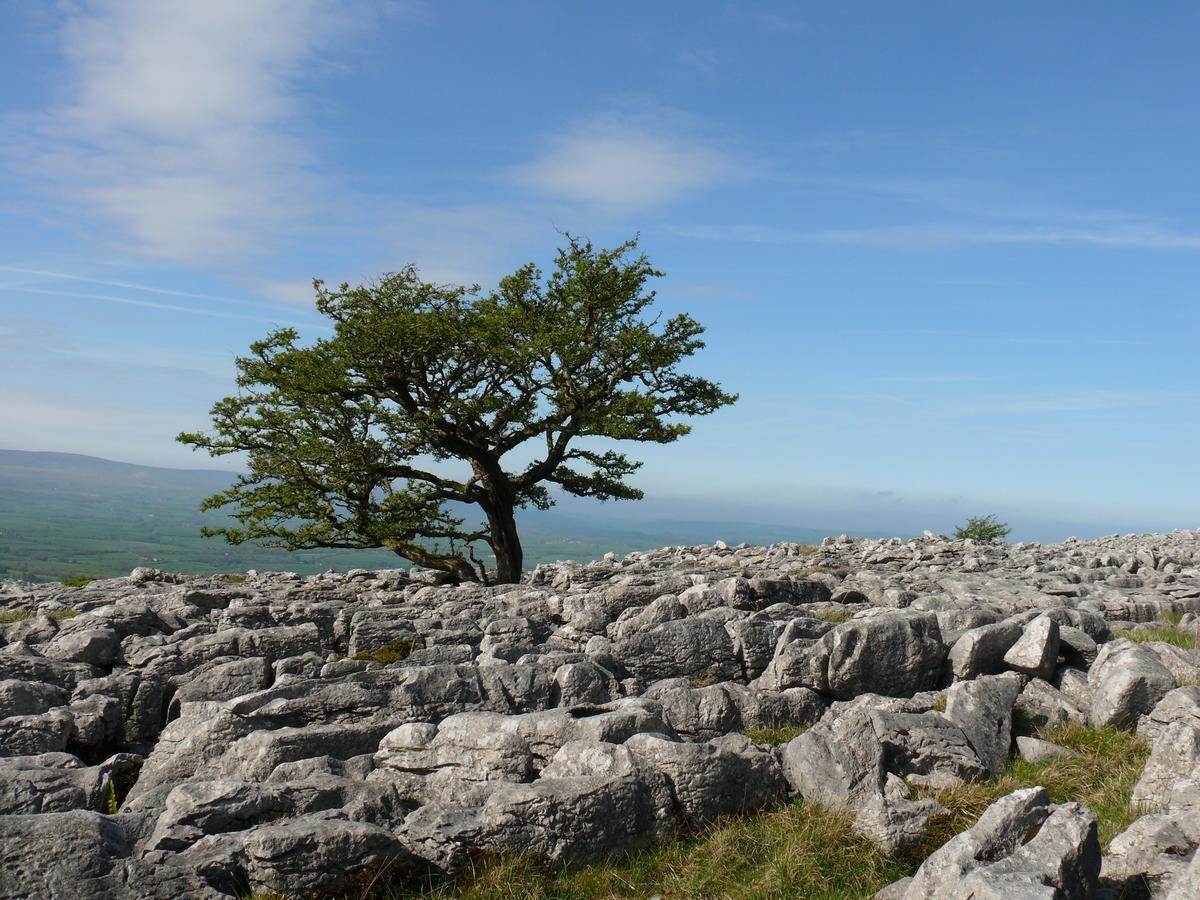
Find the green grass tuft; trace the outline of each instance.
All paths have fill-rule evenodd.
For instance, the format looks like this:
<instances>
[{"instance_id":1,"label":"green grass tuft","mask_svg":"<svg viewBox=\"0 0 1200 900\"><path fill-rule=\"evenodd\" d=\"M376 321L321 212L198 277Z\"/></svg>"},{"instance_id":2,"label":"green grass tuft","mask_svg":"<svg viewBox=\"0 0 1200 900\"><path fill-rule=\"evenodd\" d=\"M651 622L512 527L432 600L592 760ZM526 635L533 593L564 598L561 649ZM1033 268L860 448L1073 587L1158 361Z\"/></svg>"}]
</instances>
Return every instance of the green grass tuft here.
<instances>
[{"instance_id":1,"label":"green grass tuft","mask_svg":"<svg viewBox=\"0 0 1200 900\"><path fill-rule=\"evenodd\" d=\"M29 618L30 614L27 610L5 610L0 612L0 625L13 623L23 621Z\"/></svg>"},{"instance_id":2,"label":"green grass tuft","mask_svg":"<svg viewBox=\"0 0 1200 900\"><path fill-rule=\"evenodd\" d=\"M823 610L816 613L816 617L834 624L840 624L849 621L853 616L853 612L848 610Z\"/></svg>"},{"instance_id":3,"label":"green grass tuft","mask_svg":"<svg viewBox=\"0 0 1200 900\"><path fill-rule=\"evenodd\" d=\"M93 576L75 576L77 577L65 578L60 582L67 587L75 587L79 588L84 587L96 580Z\"/></svg>"},{"instance_id":4,"label":"green grass tuft","mask_svg":"<svg viewBox=\"0 0 1200 900\"><path fill-rule=\"evenodd\" d=\"M391 642L373 651L357 653L352 658L356 660L372 661L387 665L402 661L410 655L414 647L413 641L405 639L401 639Z\"/></svg>"},{"instance_id":5,"label":"green grass tuft","mask_svg":"<svg viewBox=\"0 0 1200 900\"><path fill-rule=\"evenodd\" d=\"M108 815L115 815L119 812L120 804L117 794L115 784L110 781L108 785L105 803L105 810Z\"/></svg>"},{"instance_id":6,"label":"green grass tuft","mask_svg":"<svg viewBox=\"0 0 1200 900\"><path fill-rule=\"evenodd\" d=\"M869 897L896 879L912 874L924 857L954 835L970 827L991 803L1019 788L1044 785L1053 802L1077 801L1097 815L1101 840L1104 845L1140 814L1129 806L1130 793L1149 751L1145 743L1132 733L1113 728L1095 730L1076 725L1043 736L1075 752L1076 756L1037 765L1015 758L997 779L930 792L951 812L937 822L928 840L916 851L891 858L855 832L851 812L830 811L800 799L778 810L723 819L697 832L683 833L650 849L614 857L574 871L555 870L543 860L527 856L499 856L479 859L453 880L427 889L426 896L437 898L464 897L473 900L641 898L652 896L766 898L772 897L841 898ZM393 893L381 897L413 896Z\"/></svg>"},{"instance_id":7,"label":"green grass tuft","mask_svg":"<svg viewBox=\"0 0 1200 900\"><path fill-rule=\"evenodd\" d=\"M49 618L58 621L72 618L79 615L79 611L71 608L57 610L52 610L45 613Z\"/></svg>"},{"instance_id":8,"label":"green grass tuft","mask_svg":"<svg viewBox=\"0 0 1200 900\"><path fill-rule=\"evenodd\" d=\"M482 859L454 883L433 890L434 898L462 897L474 900L498 900L512 898L644 898L659 894L668 897L720 897L761 898L776 897L835 898L869 897L883 886L909 873L906 864L889 857L853 830L853 816L847 812L832 812L800 800L774 812L723 819L700 831L663 842L651 850L620 856L569 873L555 870L531 856Z\"/></svg>"},{"instance_id":9,"label":"green grass tuft","mask_svg":"<svg viewBox=\"0 0 1200 900\"><path fill-rule=\"evenodd\" d=\"M247 581L247 576L244 574L222 574L221 578L225 583L232 584L240 584Z\"/></svg>"},{"instance_id":10,"label":"green grass tuft","mask_svg":"<svg viewBox=\"0 0 1200 900\"><path fill-rule=\"evenodd\" d=\"M756 744L765 744L773 746L777 746L787 743L807 730L811 724L794 724L780 726L751 729L744 732L747 737Z\"/></svg>"},{"instance_id":11,"label":"green grass tuft","mask_svg":"<svg viewBox=\"0 0 1200 900\"><path fill-rule=\"evenodd\" d=\"M1074 756L1042 763L1032 763L1018 757L1011 760L1002 775L983 783L958 785L933 794L951 813L939 821L922 847L917 852L918 859L972 825L992 802L1018 789L1044 785L1054 803L1075 801L1090 809L1097 817L1100 840L1104 846L1142 813L1130 806L1131 792L1149 753L1148 745L1134 733L1111 727L1092 730L1079 724L1043 734L1046 739L1075 752Z\"/></svg>"},{"instance_id":12,"label":"green grass tuft","mask_svg":"<svg viewBox=\"0 0 1200 900\"><path fill-rule=\"evenodd\" d=\"M1137 642L1165 642L1184 649L1195 649L1200 641L1200 634L1196 630L1167 624L1160 626L1117 632L1115 636L1119 638L1125 638Z\"/></svg>"}]
</instances>

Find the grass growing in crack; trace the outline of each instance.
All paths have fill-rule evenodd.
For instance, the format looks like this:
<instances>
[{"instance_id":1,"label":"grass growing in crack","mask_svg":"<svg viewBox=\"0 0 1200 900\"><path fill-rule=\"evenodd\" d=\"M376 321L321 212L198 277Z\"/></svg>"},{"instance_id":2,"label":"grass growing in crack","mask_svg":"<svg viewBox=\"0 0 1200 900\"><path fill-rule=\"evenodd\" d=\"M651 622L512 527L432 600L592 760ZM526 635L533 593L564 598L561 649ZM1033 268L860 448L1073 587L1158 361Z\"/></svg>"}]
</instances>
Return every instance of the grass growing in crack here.
<instances>
[{"instance_id":1,"label":"grass growing in crack","mask_svg":"<svg viewBox=\"0 0 1200 900\"><path fill-rule=\"evenodd\" d=\"M0 625L9 624L26 620L31 614L25 610L6 610L0 612Z\"/></svg>"},{"instance_id":2,"label":"grass growing in crack","mask_svg":"<svg viewBox=\"0 0 1200 900\"><path fill-rule=\"evenodd\" d=\"M79 614L79 610L68 608L59 610L52 610L44 613L50 618L56 621L60 621L73 618Z\"/></svg>"},{"instance_id":3,"label":"grass growing in crack","mask_svg":"<svg viewBox=\"0 0 1200 900\"><path fill-rule=\"evenodd\" d=\"M247 576L243 574L225 574L220 576L221 580L228 584L240 584L247 581Z\"/></svg>"},{"instance_id":4,"label":"grass growing in crack","mask_svg":"<svg viewBox=\"0 0 1200 900\"><path fill-rule=\"evenodd\" d=\"M66 578L61 581L62 584L67 587L84 587L96 580L93 576L78 576L76 577Z\"/></svg>"},{"instance_id":5,"label":"grass growing in crack","mask_svg":"<svg viewBox=\"0 0 1200 900\"><path fill-rule=\"evenodd\" d=\"M744 734L752 741L757 744L765 744L773 746L777 746L787 743L807 730L811 724L793 724L788 725L769 727L762 727L745 731Z\"/></svg>"},{"instance_id":6,"label":"grass growing in crack","mask_svg":"<svg viewBox=\"0 0 1200 900\"><path fill-rule=\"evenodd\" d=\"M840 624L849 621L853 616L853 612L848 610L823 610L816 613L816 617L825 621L835 624Z\"/></svg>"},{"instance_id":7,"label":"grass growing in crack","mask_svg":"<svg viewBox=\"0 0 1200 900\"><path fill-rule=\"evenodd\" d=\"M769 897L844 898L868 897L896 879L913 873L923 858L954 835L971 826L992 802L1018 789L1042 784L1053 802L1079 801L1097 816L1101 841L1104 845L1140 814L1129 808L1129 796L1149 751L1135 734L1112 728L1095 730L1074 726L1042 735L1074 752L1072 757L1037 764L1014 758L999 777L980 784L959 785L934 794L951 813L936 822L928 840L913 852L890 858L853 830L853 814L798 801L777 810L723 819L697 832L681 834L650 849L619 856L573 871L559 871L528 855L480 859L453 881L428 889L425 896L499 900L511 898L643 898L648 896L765 898ZM383 897L414 896L392 893Z\"/></svg>"},{"instance_id":8,"label":"grass growing in crack","mask_svg":"<svg viewBox=\"0 0 1200 900\"><path fill-rule=\"evenodd\" d=\"M387 665L404 660L410 655L414 647L413 641L405 639L400 639L391 642L373 651L356 653L352 658L356 660L372 661Z\"/></svg>"},{"instance_id":9,"label":"grass growing in crack","mask_svg":"<svg viewBox=\"0 0 1200 900\"><path fill-rule=\"evenodd\" d=\"M801 800L775 812L724 819L691 835L671 839L650 850L617 857L571 872L556 871L531 857L500 857L480 861L457 882L434 889L433 898L464 897L473 900L500 900L504 898L594 898L666 896L762 898L786 896L812 898L868 897L909 871L903 862L890 858L854 831L851 813L828 811Z\"/></svg>"},{"instance_id":10,"label":"grass growing in crack","mask_svg":"<svg viewBox=\"0 0 1200 900\"><path fill-rule=\"evenodd\" d=\"M1185 649L1195 649L1200 641L1200 634L1196 630L1169 624L1118 632L1114 635L1118 638L1125 638L1137 642L1164 642Z\"/></svg>"},{"instance_id":11,"label":"grass growing in crack","mask_svg":"<svg viewBox=\"0 0 1200 900\"><path fill-rule=\"evenodd\" d=\"M1046 788L1052 802L1076 801L1089 809L1097 816L1100 840L1103 846L1141 814L1130 807L1129 798L1150 749L1135 733L1109 727L1094 730L1076 725L1043 734L1044 738L1073 751L1073 756L1036 764L1017 757L1011 760L1001 775L986 782L960 785L941 790L933 795L951 812L936 823L928 838L916 854L917 861L956 834L970 827L992 802L1018 789L1039 785Z\"/></svg>"}]
</instances>

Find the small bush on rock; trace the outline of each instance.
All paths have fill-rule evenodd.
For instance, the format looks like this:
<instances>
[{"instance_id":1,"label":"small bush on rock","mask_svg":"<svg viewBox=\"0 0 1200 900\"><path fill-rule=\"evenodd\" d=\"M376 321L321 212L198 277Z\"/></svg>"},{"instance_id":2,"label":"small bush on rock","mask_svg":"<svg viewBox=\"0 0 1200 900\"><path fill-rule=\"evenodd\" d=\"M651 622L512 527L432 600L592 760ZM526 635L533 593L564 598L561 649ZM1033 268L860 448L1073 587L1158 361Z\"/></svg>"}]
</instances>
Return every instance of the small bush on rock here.
<instances>
[{"instance_id":1,"label":"small bush on rock","mask_svg":"<svg viewBox=\"0 0 1200 900\"><path fill-rule=\"evenodd\" d=\"M1001 523L993 513L985 517L970 517L966 524L956 528L954 535L956 539L962 540L969 539L982 542L988 542L1002 539L1010 533L1011 529L1006 523Z\"/></svg>"},{"instance_id":2,"label":"small bush on rock","mask_svg":"<svg viewBox=\"0 0 1200 900\"><path fill-rule=\"evenodd\" d=\"M91 576L78 576L75 577L63 579L61 583L67 587L84 587L97 579Z\"/></svg>"}]
</instances>

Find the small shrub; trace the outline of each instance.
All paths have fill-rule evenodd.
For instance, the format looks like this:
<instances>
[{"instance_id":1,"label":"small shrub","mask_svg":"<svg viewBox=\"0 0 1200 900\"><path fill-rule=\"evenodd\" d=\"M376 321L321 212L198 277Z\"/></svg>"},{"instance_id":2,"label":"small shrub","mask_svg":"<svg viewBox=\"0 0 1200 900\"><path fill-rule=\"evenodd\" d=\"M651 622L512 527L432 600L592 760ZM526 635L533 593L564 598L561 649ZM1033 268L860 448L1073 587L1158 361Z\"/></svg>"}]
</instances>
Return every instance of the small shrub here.
<instances>
[{"instance_id":1,"label":"small shrub","mask_svg":"<svg viewBox=\"0 0 1200 900\"><path fill-rule=\"evenodd\" d=\"M120 804L114 783L110 781L108 785L107 793L105 803L105 810L108 815L115 815L119 812Z\"/></svg>"},{"instance_id":2,"label":"small shrub","mask_svg":"<svg viewBox=\"0 0 1200 900\"><path fill-rule=\"evenodd\" d=\"M801 724L797 725L788 725L751 729L744 732L747 737L756 744L765 744L773 746L777 746L787 743L807 730L811 724Z\"/></svg>"},{"instance_id":3,"label":"small shrub","mask_svg":"<svg viewBox=\"0 0 1200 900\"><path fill-rule=\"evenodd\" d=\"M230 584L240 584L246 582L247 576L243 574L223 574L221 577L224 582Z\"/></svg>"},{"instance_id":4,"label":"small shrub","mask_svg":"<svg viewBox=\"0 0 1200 900\"><path fill-rule=\"evenodd\" d=\"M961 540L970 539L982 542L988 542L1002 539L1010 533L1011 529L1006 523L1001 523L993 513L985 517L970 517L965 525L957 527L954 534L955 538Z\"/></svg>"},{"instance_id":5,"label":"small shrub","mask_svg":"<svg viewBox=\"0 0 1200 900\"><path fill-rule=\"evenodd\" d=\"M63 579L61 583L67 587L75 587L79 588L84 587L97 579L91 576L78 576L75 577Z\"/></svg>"},{"instance_id":6,"label":"small shrub","mask_svg":"<svg viewBox=\"0 0 1200 900\"><path fill-rule=\"evenodd\" d=\"M25 610L5 610L0 612L0 625L13 623L25 620L29 617L30 613Z\"/></svg>"},{"instance_id":7,"label":"small shrub","mask_svg":"<svg viewBox=\"0 0 1200 900\"><path fill-rule=\"evenodd\" d=\"M405 660L411 653L414 646L412 640L398 639L387 644L373 651L356 653L352 658L356 660L372 661L387 665Z\"/></svg>"},{"instance_id":8,"label":"small shrub","mask_svg":"<svg viewBox=\"0 0 1200 900\"><path fill-rule=\"evenodd\" d=\"M719 680L714 674L705 674L707 675L697 676L690 679L690 685L694 688L703 688L717 684Z\"/></svg>"},{"instance_id":9,"label":"small shrub","mask_svg":"<svg viewBox=\"0 0 1200 900\"><path fill-rule=\"evenodd\" d=\"M933 702L930 707L931 711L939 712L943 712L946 710L947 702L947 696L944 694L940 694Z\"/></svg>"}]
</instances>

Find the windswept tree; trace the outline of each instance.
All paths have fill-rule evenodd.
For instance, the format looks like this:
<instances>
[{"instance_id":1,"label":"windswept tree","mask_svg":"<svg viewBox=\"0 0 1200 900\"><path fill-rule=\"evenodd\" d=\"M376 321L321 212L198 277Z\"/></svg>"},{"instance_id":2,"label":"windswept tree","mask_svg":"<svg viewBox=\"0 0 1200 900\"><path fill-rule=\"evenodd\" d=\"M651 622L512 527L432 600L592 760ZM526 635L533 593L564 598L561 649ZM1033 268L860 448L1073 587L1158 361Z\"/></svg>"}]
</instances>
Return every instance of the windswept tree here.
<instances>
[{"instance_id":1,"label":"windswept tree","mask_svg":"<svg viewBox=\"0 0 1200 900\"><path fill-rule=\"evenodd\" d=\"M598 439L669 444L691 431L682 417L707 415L737 399L714 382L680 371L679 364L703 347L701 326L685 313L664 320L652 310L656 294L646 286L658 273L632 240L608 251L569 236L548 279L531 263L502 279L496 291L425 283L412 265L367 285L331 289L315 280L317 309L332 321L334 334L305 347L294 329L275 330L237 361L239 392L213 405L211 433L182 433L177 440L217 456L246 453L249 469L227 490L204 500L203 509L231 508L236 525L204 530L236 544L249 540L283 548L387 548L417 564L450 573L459 580L517 582L524 567L515 511L531 505L544 510L555 502L550 487L581 497L637 499L644 495L626 479L642 465ZM496 561L492 573L474 551L489 545ZM483 512L479 527L463 526L470 505Z\"/></svg>"}]
</instances>

